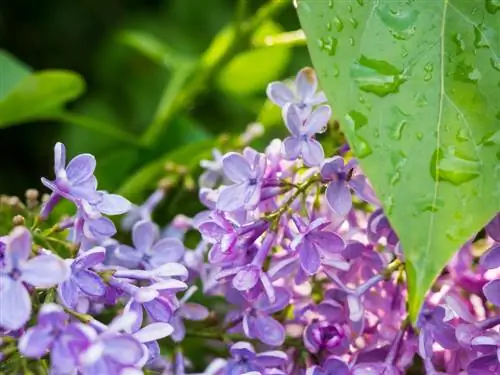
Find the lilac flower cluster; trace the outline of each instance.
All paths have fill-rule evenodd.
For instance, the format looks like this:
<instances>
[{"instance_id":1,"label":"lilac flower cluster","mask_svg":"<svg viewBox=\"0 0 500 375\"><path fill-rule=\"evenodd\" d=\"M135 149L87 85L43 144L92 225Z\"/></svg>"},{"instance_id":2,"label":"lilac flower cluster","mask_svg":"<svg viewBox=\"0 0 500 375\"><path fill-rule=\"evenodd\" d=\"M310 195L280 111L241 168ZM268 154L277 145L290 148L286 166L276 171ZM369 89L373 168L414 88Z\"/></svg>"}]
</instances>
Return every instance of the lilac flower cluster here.
<instances>
[{"instance_id":1,"label":"lilac flower cluster","mask_svg":"<svg viewBox=\"0 0 500 375\"><path fill-rule=\"evenodd\" d=\"M163 231L152 220L152 212L167 194L159 188L142 205L132 206L125 198L96 189L95 159L89 154L78 155L66 165L65 148L59 142L55 148L55 180L41 179L52 192L38 216L33 215L30 226L19 225L0 239L0 369L5 373L26 373L31 367L42 373L96 375L170 374L257 375L287 374L300 375L395 375L407 372L434 374L500 374L500 215L479 234L464 245L444 270L429 293L415 328L409 322L406 309L407 290L401 245L364 174L346 146L341 154L326 158L317 136L327 128L332 112L311 68L301 69L292 85L274 81L268 87L267 96L282 109L283 122L291 135L282 140L272 140L263 153L247 146L239 152L214 150L214 160L203 160L199 196L206 209L192 218L177 216ZM74 203L76 215L60 220L46 230L43 221L54 218L53 208L63 199ZM131 241L121 242L113 238L117 230L107 215L125 214L121 227L131 233ZM185 248L182 241L188 231L199 236L194 250ZM193 339L205 350L192 352Z\"/></svg>"}]
</instances>

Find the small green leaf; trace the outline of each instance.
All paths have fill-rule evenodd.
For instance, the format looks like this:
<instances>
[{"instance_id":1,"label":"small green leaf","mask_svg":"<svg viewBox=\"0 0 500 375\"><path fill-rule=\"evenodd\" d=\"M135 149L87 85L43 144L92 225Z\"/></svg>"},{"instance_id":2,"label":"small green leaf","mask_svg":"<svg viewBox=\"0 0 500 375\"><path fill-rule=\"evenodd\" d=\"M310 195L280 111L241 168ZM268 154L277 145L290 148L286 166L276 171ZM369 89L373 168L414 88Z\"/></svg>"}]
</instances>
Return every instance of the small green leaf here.
<instances>
[{"instance_id":1,"label":"small green leaf","mask_svg":"<svg viewBox=\"0 0 500 375\"><path fill-rule=\"evenodd\" d=\"M291 56L291 51L289 46L279 45L280 46L264 47L251 49L240 54L233 58L220 73L217 80L218 85L224 90L232 94L243 95L247 95L264 90L268 83L279 78L287 67ZM252 42L255 45L262 45L263 41L266 36L277 34L282 31L281 27L277 24L269 21L260 26L253 35Z\"/></svg>"},{"instance_id":2,"label":"small green leaf","mask_svg":"<svg viewBox=\"0 0 500 375\"><path fill-rule=\"evenodd\" d=\"M0 49L0 100L4 98L16 85L31 73L31 68L26 65L17 59L6 51Z\"/></svg>"},{"instance_id":3,"label":"small green leaf","mask_svg":"<svg viewBox=\"0 0 500 375\"><path fill-rule=\"evenodd\" d=\"M311 58L338 120L352 148L382 201L384 209L399 237L405 254L409 289L409 310L412 320L416 320L426 293L452 255L484 226L499 209L500 195L500 147L498 134L500 127L500 102L497 98L500 78L500 39L498 29L498 16L482 2L453 0L415 1L335 1L299 0L298 11L302 26L306 34Z\"/></svg>"},{"instance_id":4,"label":"small green leaf","mask_svg":"<svg viewBox=\"0 0 500 375\"><path fill-rule=\"evenodd\" d=\"M85 84L81 76L74 72L58 70L48 70L34 73L26 77L9 91L6 96L0 100L0 127L4 127L21 123L27 121L50 116L58 112L66 102L73 100L82 94L85 88Z\"/></svg>"}]
</instances>

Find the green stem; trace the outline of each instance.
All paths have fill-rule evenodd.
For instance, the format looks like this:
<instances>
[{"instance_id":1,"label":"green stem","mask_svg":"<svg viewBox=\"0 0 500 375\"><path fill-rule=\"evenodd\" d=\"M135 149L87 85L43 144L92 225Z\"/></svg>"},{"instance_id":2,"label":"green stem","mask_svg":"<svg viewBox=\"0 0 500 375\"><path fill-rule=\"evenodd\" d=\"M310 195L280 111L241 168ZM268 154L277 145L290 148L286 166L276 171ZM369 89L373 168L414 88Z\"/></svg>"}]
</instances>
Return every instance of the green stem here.
<instances>
[{"instance_id":1,"label":"green stem","mask_svg":"<svg viewBox=\"0 0 500 375\"><path fill-rule=\"evenodd\" d=\"M207 59L208 53L212 54L213 46L209 46L201 58L199 63L195 65L191 72L193 76L185 85L183 89L177 92L175 96L168 106L162 109L163 115L160 121L153 121L150 126L141 139L141 143L151 145L158 140L159 136L164 130L163 128L180 112L187 108L194 100L198 96L206 89L211 79L240 51L242 47L249 45L249 41L253 32L265 21L271 18L286 6L290 4L290 0L272 0L264 5L248 20L244 22L240 22L239 18L244 16L247 0L241 0L237 6L235 20L235 25L233 26L231 40L214 58ZM165 91L165 95L169 89L168 87Z\"/></svg>"},{"instance_id":2,"label":"green stem","mask_svg":"<svg viewBox=\"0 0 500 375\"><path fill-rule=\"evenodd\" d=\"M83 323L87 324L91 322L93 319L93 317L91 315L79 313L75 311L68 308L64 308L65 312L79 320Z\"/></svg>"}]
</instances>

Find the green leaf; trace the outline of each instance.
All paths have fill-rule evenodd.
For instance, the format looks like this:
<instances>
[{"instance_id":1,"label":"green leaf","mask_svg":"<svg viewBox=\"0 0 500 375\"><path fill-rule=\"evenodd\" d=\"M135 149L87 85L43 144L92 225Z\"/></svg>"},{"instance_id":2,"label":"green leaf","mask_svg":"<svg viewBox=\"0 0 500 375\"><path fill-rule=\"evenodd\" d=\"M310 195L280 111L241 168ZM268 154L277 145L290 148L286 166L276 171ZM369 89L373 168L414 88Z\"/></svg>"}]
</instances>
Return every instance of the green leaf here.
<instances>
[{"instance_id":1,"label":"green leaf","mask_svg":"<svg viewBox=\"0 0 500 375\"><path fill-rule=\"evenodd\" d=\"M290 47L285 45L277 45L279 46L264 47L251 49L240 54L233 58L221 72L218 77L217 82L220 88L229 93L239 95L247 95L264 90L268 83L279 78L283 74L287 67L290 59L291 53ZM256 31L252 37L252 43L255 45L262 45L266 36L277 34L282 31L281 26L271 21L262 24ZM227 43L229 37L225 36L227 39L221 38L221 42ZM230 33L232 29L226 29L225 33Z\"/></svg>"},{"instance_id":2,"label":"green leaf","mask_svg":"<svg viewBox=\"0 0 500 375\"><path fill-rule=\"evenodd\" d=\"M34 73L25 77L17 84L12 87L6 95L0 101L0 127L4 127L21 123L27 121L50 116L58 112L66 102L73 100L82 94L85 88L85 84L81 76L74 72L58 70L47 70Z\"/></svg>"},{"instance_id":3,"label":"green leaf","mask_svg":"<svg viewBox=\"0 0 500 375\"><path fill-rule=\"evenodd\" d=\"M0 100L4 98L18 83L31 73L31 68L26 65L17 59L6 51L0 49Z\"/></svg>"},{"instance_id":4,"label":"green leaf","mask_svg":"<svg viewBox=\"0 0 500 375\"><path fill-rule=\"evenodd\" d=\"M500 75L500 39L498 29L498 13L480 3L466 0L404 1L385 0L373 1L331 1L301 0L298 5L299 18L307 37L312 61L343 130L383 203L384 209L399 236L405 253L409 290L409 312L414 322L421 307L425 294L450 257L498 212L500 199L500 149L498 132L500 127L500 102L498 98Z\"/></svg>"}]
</instances>

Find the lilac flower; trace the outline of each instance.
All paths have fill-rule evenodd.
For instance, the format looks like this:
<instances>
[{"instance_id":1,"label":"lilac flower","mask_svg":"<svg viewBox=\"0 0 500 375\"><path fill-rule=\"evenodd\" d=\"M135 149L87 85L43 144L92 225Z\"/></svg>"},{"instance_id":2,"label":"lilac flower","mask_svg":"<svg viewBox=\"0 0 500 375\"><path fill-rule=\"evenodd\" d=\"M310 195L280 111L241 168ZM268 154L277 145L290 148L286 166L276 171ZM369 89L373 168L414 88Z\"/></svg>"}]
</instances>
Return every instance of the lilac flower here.
<instances>
[{"instance_id":1,"label":"lilac flower","mask_svg":"<svg viewBox=\"0 0 500 375\"><path fill-rule=\"evenodd\" d=\"M321 177L323 181L328 182L326 193L326 199L331 209L337 214L341 216L347 215L352 207L352 200L350 188L362 199L367 202L376 204L377 202L373 191L366 181L366 177L357 172L358 166L357 160L351 159L348 163L344 165L344 158L335 156L324 161L321 168Z\"/></svg>"},{"instance_id":2,"label":"lilac flower","mask_svg":"<svg viewBox=\"0 0 500 375\"><path fill-rule=\"evenodd\" d=\"M170 323L172 324L173 330L172 338L175 342L179 342L183 340L185 336L185 328L183 320L201 321L207 318L209 314L208 308L196 303L188 303L187 300L196 292L197 288L194 286L189 288L181 299L179 305L179 307L175 313Z\"/></svg>"},{"instance_id":3,"label":"lilac flower","mask_svg":"<svg viewBox=\"0 0 500 375\"><path fill-rule=\"evenodd\" d=\"M134 206L128 211L127 215L123 218L122 223L122 227L126 230L130 230L136 222L143 220L152 221L152 212L165 197L165 190L160 188L152 193L142 205L138 206Z\"/></svg>"},{"instance_id":4,"label":"lilac flower","mask_svg":"<svg viewBox=\"0 0 500 375\"><path fill-rule=\"evenodd\" d=\"M87 342L85 334L78 325L72 324L68 324L68 317L60 306L51 303L43 305L40 310L38 317L38 323L36 326L29 328L19 341L19 350L25 356L31 358L40 358L50 351L51 363L54 373L68 373L74 369L77 363L77 359L74 355L77 351L82 350L84 346Z\"/></svg>"},{"instance_id":5,"label":"lilac flower","mask_svg":"<svg viewBox=\"0 0 500 375\"><path fill-rule=\"evenodd\" d=\"M149 269L155 268L165 263L176 262L182 258L184 254L184 247L178 239L174 238L165 238L158 240L159 236L159 232L157 226L153 223L149 221L140 221L134 225L132 232L132 239L134 246L120 245L117 252L117 257L134 266L141 266L142 268Z\"/></svg>"},{"instance_id":6,"label":"lilac flower","mask_svg":"<svg viewBox=\"0 0 500 375\"><path fill-rule=\"evenodd\" d=\"M420 316L419 323L421 330L419 337L419 352L425 362L429 362L433 354L432 346L435 341L444 348L453 350L459 348L459 346L455 334L455 328L449 323L445 322L445 308L438 306L432 311L427 310L424 308Z\"/></svg>"},{"instance_id":7,"label":"lilac flower","mask_svg":"<svg viewBox=\"0 0 500 375\"><path fill-rule=\"evenodd\" d=\"M252 345L245 342L237 342L231 346L230 351L233 358L227 362L226 375L239 375L253 372L264 375L271 374L286 374L279 369L287 363L287 356L284 352L278 351L269 351L256 354Z\"/></svg>"},{"instance_id":8,"label":"lilac flower","mask_svg":"<svg viewBox=\"0 0 500 375\"><path fill-rule=\"evenodd\" d=\"M75 260L65 260L72 270L69 279L59 284L58 289L58 294L64 305L70 308L75 309L78 303L79 297L83 296L89 298L93 298L102 297L106 291L106 285L98 274L89 268L99 265L103 263L105 259L105 249L102 247L96 247L81 254Z\"/></svg>"},{"instance_id":9,"label":"lilac flower","mask_svg":"<svg viewBox=\"0 0 500 375\"><path fill-rule=\"evenodd\" d=\"M164 338L172 334L174 329L170 324L158 322L149 324L133 333L132 332L132 336L143 345L143 350L147 353L146 366L151 365L157 362L161 362L160 359L160 348L157 340ZM143 358L141 362L144 362L144 356ZM124 330L127 332L127 329Z\"/></svg>"},{"instance_id":10,"label":"lilac flower","mask_svg":"<svg viewBox=\"0 0 500 375\"><path fill-rule=\"evenodd\" d=\"M282 113L285 124L291 135L283 141L283 151L286 158L290 160L294 160L301 157L306 165L311 167L320 165L324 158L324 152L320 143L314 139L315 135L324 131L331 116L331 110L329 106L322 106L313 111L305 120L302 120L300 113L294 105L286 104L283 108Z\"/></svg>"},{"instance_id":11,"label":"lilac flower","mask_svg":"<svg viewBox=\"0 0 500 375\"><path fill-rule=\"evenodd\" d=\"M480 356L469 363L467 367L467 375L491 375L500 373L500 334L494 334L492 335L487 335L479 336L472 340L472 345L476 346L482 352L487 354Z\"/></svg>"},{"instance_id":12,"label":"lilac flower","mask_svg":"<svg viewBox=\"0 0 500 375\"><path fill-rule=\"evenodd\" d=\"M500 242L500 214L497 214L493 220L492 219L485 228L487 234L494 240L498 242Z\"/></svg>"},{"instance_id":13,"label":"lilac flower","mask_svg":"<svg viewBox=\"0 0 500 375\"><path fill-rule=\"evenodd\" d=\"M281 82L273 82L268 85L266 92L268 97L272 102L281 107L285 106L288 103L293 103L302 111L308 112L312 106L324 103L326 102L326 98L323 92L316 93L318 84L315 71L311 67L306 67L299 71L296 78L294 90L291 90L288 86Z\"/></svg>"},{"instance_id":14,"label":"lilac flower","mask_svg":"<svg viewBox=\"0 0 500 375\"><path fill-rule=\"evenodd\" d=\"M59 142L55 144L54 153L54 170L56 178L53 182L44 178L41 179L43 184L52 191L51 196L42 209L41 217L46 218L56 203L63 197L74 202L79 199L94 199L97 186L97 181L93 174L95 169L96 163L94 156L87 154L82 154L78 155L71 160L66 167L66 150L64 144Z\"/></svg>"},{"instance_id":15,"label":"lilac flower","mask_svg":"<svg viewBox=\"0 0 500 375\"><path fill-rule=\"evenodd\" d=\"M484 268L488 269L492 269L500 267L500 245L497 244L491 248L488 252L483 255L481 259L481 264ZM500 279L496 279L487 283L483 288L483 292L487 299L496 306L500 306Z\"/></svg>"},{"instance_id":16,"label":"lilac flower","mask_svg":"<svg viewBox=\"0 0 500 375\"><path fill-rule=\"evenodd\" d=\"M243 266L237 266L225 269L219 272L217 275L217 280L231 280L234 288L244 294L246 298L251 299L257 298L261 291L264 291L271 302L275 302L275 291L270 278L267 273L262 269L266 258L271 249L276 237L275 233L268 233L254 258L250 263Z\"/></svg>"},{"instance_id":17,"label":"lilac flower","mask_svg":"<svg viewBox=\"0 0 500 375\"><path fill-rule=\"evenodd\" d=\"M344 241L335 233L325 230L330 223L326 218L319 218L313 221L307 227L300 218L295 217L295 222L299 229L299 233L293 240L291 244L292 250L297 251L299 255L300 261L302 268L306 274L311 275L316 273L323 262L328 264L328 258L332 257L338 262L336 255L342 251L345 247Z\"/></svg>"},{"instance_id":18,"label":"lilac flower","mask_svg":"<svg viewBox=\"0 0 500 375\"><path fill-rule=\"evenodd\" d=\"M248 210L256 207L260 203L261 191L266 165L266 158L261 154L256 154L254 158L250 160L237 153L232 152L225 155L223 159L223 167L224 173L228 179L235 184L222 187L217 201L217 209L230 212L242 209Z\"/></svg>"},{"instance_id":19,"label":"lilac flower","mask_svg":"<svg viewBox=\"0 0 500 375\"><path fill-rule=\"evenodd\" d=\"M304 344L308 351L312 353L317 353L323 350L329 353L338 355L345 354L349 348L350 338L350 332L347 325L325 320L313 320L305 329L303 335Z\"/></svg>"},{"instance_id":20,"label":"lilac flower","mask_svg":"<svg viewBox=\"0 0 500 375\"><path fill-rule=\"evenodd\" d=\"M138 287L134 285L130 284L123 280L119 280L115 278L111 278L110 285L126 293L131 297L125 308L125 312L133 312L137 318L133 326L134 331L138 330L142 323L144 318L143 308L152 322L170 322L174 312L179 306L179 302L174 293L187 289L187 284L175 279L170 279L143 287Z\"/></svg>"},{"instance_id":21,"label":"lilac flower","mask_svg":"<svg viewBox=\"0 0 500 375\"><path fill-rule=\"evenodd\" d=\"M286 289L282 287L275 288L276 300L272 303L266 294L262 293L255 302L251 303L240 297L239 293L233 293L234 289L229 290L226 296L231 303L239 306L240 311L234 311L233 314L228 315L229 323L233 324L238 321L242 323L237 325L230 331L243 331L247 337L257 339L266 344L272 346L279 346L283 344L286 335L285 330L282 324L272 317L273 314L284 309L290 303L291 293Z\"/></svg>"},{"instance_id":22,"label":"lilac flower","mask_svg":"<svg viewBox=\"0 0 500 375\"><path fill-rule=\"evenodd\" d=\"M79 372L83 375L118 375L127 374L126 370L134 371L136 367L144 357L145 353L143 347L137 338L129 334L120 333L120 331L130 329L131 322L135 319L134 315L130 316L125 315L115 319L103 332L98 333L92 328L87 326L85 330L89 343L87 347L79 355ZM128 373L136 374L137 371Z\"/></svg>"},{"instance_id":23,"label":"lilac flower","mask_svg":"<svg viewBox=\"0 0 500 375\"><path fill-rule=\"evenodd\" d=\"M399 241L397 235L392 228L389 222L382 209L376 209L370 216L368 221L367 230L368 240L369 238L370 242L376 244L381 238L385 238L387 244L392 248L396 247Z\"/></svg>"},{"instance_id":24,"label":"lilac flower","mask_svg":"<svg viewBox=\"0 0 500 375\"><path fill-rule=\"evenodd\" d=\"M0 325L8 329L15 330L21 328L28 320L31 314L31 299L25 284L41 288L48 288L67 279L69 275L69 268L62 259L52 255L47 254L39 255L29 259L32 245L31 235L28 229L24 227L16 227L10 234L7 242L7 246L4 256L4 265L0 270Z\"/></svg>"}]
</instances>

